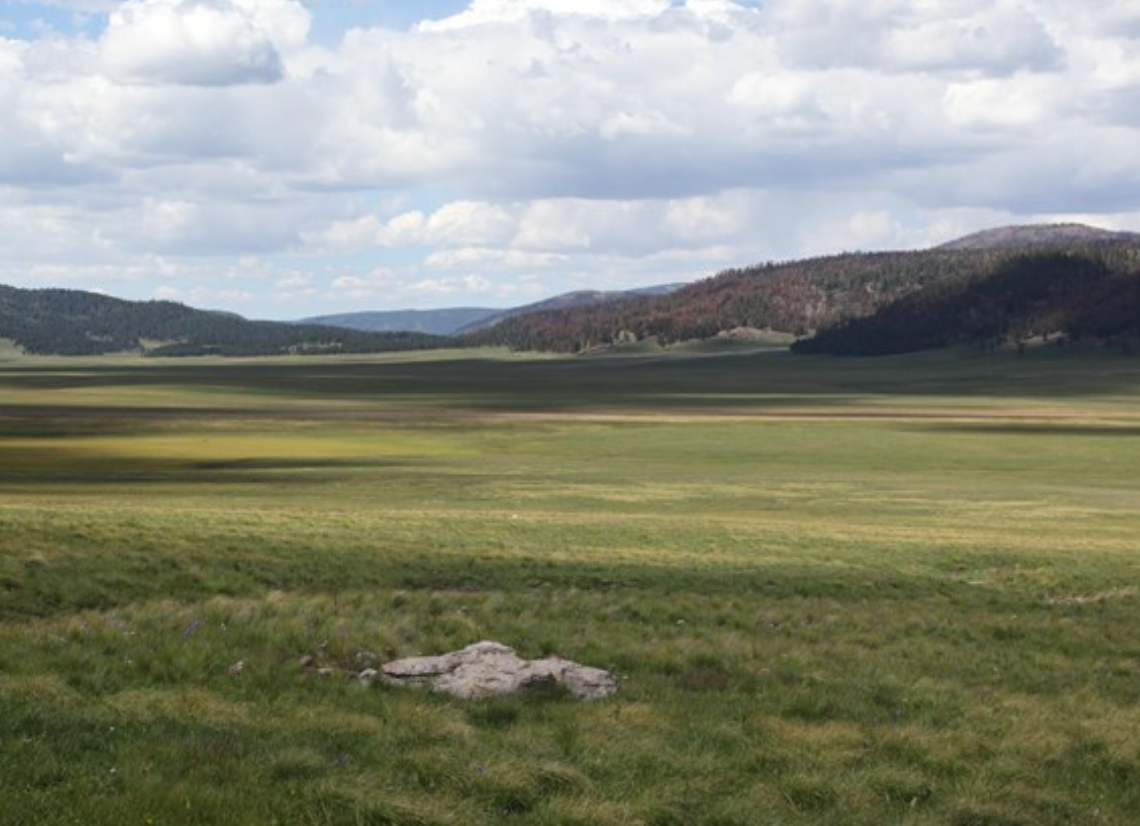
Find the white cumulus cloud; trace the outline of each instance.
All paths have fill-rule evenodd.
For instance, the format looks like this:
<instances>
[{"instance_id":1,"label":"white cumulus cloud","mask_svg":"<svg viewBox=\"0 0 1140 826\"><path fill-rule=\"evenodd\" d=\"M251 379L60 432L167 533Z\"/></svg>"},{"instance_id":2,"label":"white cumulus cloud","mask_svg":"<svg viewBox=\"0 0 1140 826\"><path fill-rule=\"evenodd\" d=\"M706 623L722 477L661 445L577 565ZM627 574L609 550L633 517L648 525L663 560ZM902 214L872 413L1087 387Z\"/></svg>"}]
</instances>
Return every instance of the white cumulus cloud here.
<instances>
[{"instance_id":1,"label":"white cumulus cloud","mask_svg":"<svg viewBox=\"0 0 1140 826\"><path fill-rule=\"evenodd\" d=\"M281 79L284 72L282 52L304 43L309 26L309 14L301 4L287 0L129 0L112 13L100 45L103 66L116 79L139 83L220 86L250 83L271 83Z\"/></svg>"}]
</instances>

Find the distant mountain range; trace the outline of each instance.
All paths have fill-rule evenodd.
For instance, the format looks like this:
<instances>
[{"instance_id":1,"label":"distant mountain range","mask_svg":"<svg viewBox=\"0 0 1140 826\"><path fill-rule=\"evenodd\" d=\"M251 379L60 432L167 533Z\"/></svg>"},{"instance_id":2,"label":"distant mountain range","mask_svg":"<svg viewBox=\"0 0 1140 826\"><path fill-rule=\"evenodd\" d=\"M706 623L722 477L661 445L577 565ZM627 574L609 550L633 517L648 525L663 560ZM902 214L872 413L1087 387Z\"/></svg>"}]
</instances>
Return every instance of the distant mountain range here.
<instances>
[{"instance_id":1,"label":"distant mountain range","mask_svg":"<svg viewBox=\"0 0 1140 826\"><path fill-rule=\"evenodd\" d=\"M429 310L373 311L319 316L302 319L297 323L318 324L372 332L410 331L445 336L472 332L492 326L508 318L533 312L599 304L632 296L666 294L680 288L684 284L668 284L624 291L577 291L563 294L542 301L507 309L464 307Z\"/></svg>"},{"instance_id":2,"label":"distant mountain range","mask_svg":"<svg viewBox=\"0 0 1140 826\"><path fill-rule=\"evenodd\" d=\"M395 332L406 331L445 336L450 335L468 326L501 313L497 309L473 307L458 307L434 310L367 311L311 317L298 320L297 324L317 324L367 332Z\"/></svg>"},{"instance_id":3,"label":"distant mountain range","mask_svg":"<svg viewBox=\"0 0 1140 826\"><path fill-rule=\"evenodd\" d=\"M131 302L83 291L53 289L27 290L0 285L0 338L11 340L30 354L87 355L133 351L159 356L210 355L273 355L323 353L359 353L439 347L445 340L413 333L365 333L324 326L251 321L231 313L202 311L169 301Z\"/></svg>"},{"instance_id":4,"label":"distant mountain range","mask_svg":"<svg viewBox=\"0 0 1140 826\"><path fill-rule=\"evenodd\" d=\"M361 313L289 323L249 321L233 314L195 310L169 301L131 302L73 290L25 290L0 286L0 335L32 353L83 354L136 351L152 355L259 355L372 352L456 346L503 345L513 348L573 353L637 342L669 343L760 331L795 336L795 352L874 355L966 344L987 347L1038 340L1082 339L1127 344L1140 339L1140 235L1111 232L1077 224L995 228L925 251L845 254L730 270L699 282L627 291L571 293L510 310L474 308L398 313ZM389 326L412 326L415 331L391 332ZM447 338L419 331L447 332Z\"/></svg>"}]
</instances>

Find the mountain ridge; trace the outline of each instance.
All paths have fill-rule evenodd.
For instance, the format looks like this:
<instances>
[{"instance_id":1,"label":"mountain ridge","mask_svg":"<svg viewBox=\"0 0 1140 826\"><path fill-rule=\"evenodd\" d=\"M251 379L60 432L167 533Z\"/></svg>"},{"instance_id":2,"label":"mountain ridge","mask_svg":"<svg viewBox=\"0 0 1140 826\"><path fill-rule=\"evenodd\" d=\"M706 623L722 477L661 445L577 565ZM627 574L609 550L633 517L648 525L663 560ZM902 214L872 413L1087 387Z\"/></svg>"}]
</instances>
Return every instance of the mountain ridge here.
<instances>
[{"instance_id":1,"label":"mountain ridge","mask_svg":"<svg viewBox=\"0 0 1140 826\"><path fill-rule=\"evenodd\" d=\"M460 307L425 310L366 311L308 317L294 322L301 324L318 324L371 332L418 332L445 336L469 333L492 326L508 318L535 312L603 303L631 296L664 294L682 287L684 283L670 283L626 290L581 290L564 293L532 303L503 309L472 307Z\"/></svg>"},{"instance_id":2,"label":"mountain ridge","mask_svg":"<svg viewBox=\"0 0 1140 826\"><path fill-rule=\"evenodd\" d=\"M736 328L770 330L803 338L874 315L909 296L937 289L939 285L963 285L997 277L1011 260L1028 255L1058 251L1070 254L1069 265L1077 267L1076 256L1101 257L1111 274L1125 278L1135 275L1140 254L1140 236L1075 225L1047 226L1007 227L957 240L968 242L959 248L954 242L927 250L897 252L849 253L727 270L664 296L629 298L602 305L541 312L508 319L492 328L462 337L466 343L496 344L518 349L536 349L572 353L633 341L654 340L662 344L710 338ZM1108 308L1087 308L1087 318L1106 320L1110 315ZM1130 328L1127 320L1110 325L1117 335ZM1083 335L1096 337L1096 324L1083 328ZM1029 294L1015 291L1009 299L1015 301ZM832 337L835 352L848 351ZM1017 315L1017 307L1009 308L1011 317Z\"/></svg>"},{"instance_id":3,"label":"mountain ridge","mask_svg":"<svg viewBox=\"0 0 1140 826\"><path fill-rule=\"evenodd\" d=\"M27 353L51 355L95 355L129 351L158 356L217 355L274 355L320 353L359 353L439 347L446 339L406 333L394 334L366 333L315 325L292 325L280 322L252 321L231 313L199 310L169 301L134 302L85 291L57 289L25 289L0 284L0 338L11 340Z\"/></svg>"},{"instance_id":4,"label":"mountain ridge","mask_svg":"<svg viewBox=\"0 0 1140 826\"><path fill-rule=\"evenodd\" d=\"M671 283L640 288L607 291L599 290L582 290L568 292L529 304L501 311L492 316L455 331L457 335L472 333L495 325L507 319L532 313L594 305L623 300L630 297L664 295L684 287L685 283Z\"/></svg>"},{"instance_id":5,"label":"mountain ridge","mask_svg":"<svg viewBox=\"0 0 1140 826\"><path fill-rule=\"evenodd\" d=\"M133 351L149 355L272 355L316 353L351 353L482 345L573 353L641 341L663 344L718 337L734 330L767 331L799 338L796 351L870 355L968 343L1023 342L1031 336L1123 341L1140 338L1140 236L1073 224L998 227L924 251L847 253L732 269L694 283L618 291L579 291L499 313L493 324L450 338L407 332L369 332L325 325L247 320L231 313L198 310L168 301L133 302L78 290L0 288L0 339L10 339L27 352L78 355ZM483 308L451 308L478 313Z\"/></svg>"},{"instance_id":6,"label":"mountain ridge","mask_svg":"<svg viewBox=\"0 0 1140 826\"><path fill-rule=\"evenodd\" d=\"M973 250L1026 249L1040 247L1122 242L1121 241L1140 240L1140 234L1108 230L1074 222L1048 224L1014 225L993 228L970 234L939 245L936 249L951 250Z\"/></svg>"},{"instance_id":7,"label":"mountain ridge","mask_svg":"<svg viewBox=\"0 0 1140 826\"><path fill-rule=\"evenodd\" d=\"M493 308L471 307L455 307L435 310L364 311L316 316L299 319L295 324L312 324L337 327L365 332L415 332L444 336L451 335L468 325L501 312Z\"/></svg>"}]
</instances>

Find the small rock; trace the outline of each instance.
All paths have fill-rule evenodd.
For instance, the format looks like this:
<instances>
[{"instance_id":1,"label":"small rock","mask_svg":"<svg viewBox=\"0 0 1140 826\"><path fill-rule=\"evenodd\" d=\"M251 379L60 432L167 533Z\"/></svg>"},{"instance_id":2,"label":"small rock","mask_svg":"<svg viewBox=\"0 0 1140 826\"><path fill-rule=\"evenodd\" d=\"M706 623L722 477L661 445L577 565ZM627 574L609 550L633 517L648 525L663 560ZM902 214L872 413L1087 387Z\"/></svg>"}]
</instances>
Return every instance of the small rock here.
<instances>
[{"instance_id":1,"label":"small rock","mask_svg":"<svg viewBox=\"0 0 1140 826\"><path fill-rule=\"evenodd\" d=\"M323 667L316 670L317 676L325 678L335 676L337 673L337 669L329 667Z\"/></svg>"},{"instance_id":2,"label":"small rock","mask_svg":"<svg viewBox=\"0 0 1140 826\"><path fill-rule=\"evenodd\" d=\"M380 673L377 669L373 669L366 669L360 672L356 676L359 681L364 684L370 684L380 677Z\"/></svg>"},{"instance_id":3,"label":"small rock","mask_svg":"<svg viewBox=\"0 0 1140 826\"><path fill-rule=\"evenodd\" d=\"M569 667L564 670L561 677L561 682L572 695L580 699L593 699L607 696L616 692L619 685L615 676L601 669L569 663Z\"/></svg>"},{"instance_id":4,"label":"small rock","mask_svg":"<svg viewBox=\"0 0 1140 826\"><path fill-rule=\"evenodd\" d=\"M239 660L231 665L229 668L229 673L232 675L238 675L242 674L245 668L244 660Z\"/></svg>"},{"instance_id":5,"label":"small rock","mask_svg":"<svg viewBox=\"0 0 1140 826\"><path fill-rule=\"evenodd\" d=\"M555 657L531 661L521 659L513 649L500 643L484 641L444 655L403 659L382 665L381 677L387 684L419 686L467 699L510 695L543 685L561 685L574 697L584 700L598 699L616 693L618 686L616 678L607 672Z\"/></svg>"},{"instance_id":6,"label":"small rock","mask_svg":"<svg viewBox=\"0 0 1140 826\"><path fill-rule=\"evenodd\" d=\"M300 668L307 669L315 667L316 661L312 655L305 655L300 658L299 664Z\"/></svg>"}]
</instances>

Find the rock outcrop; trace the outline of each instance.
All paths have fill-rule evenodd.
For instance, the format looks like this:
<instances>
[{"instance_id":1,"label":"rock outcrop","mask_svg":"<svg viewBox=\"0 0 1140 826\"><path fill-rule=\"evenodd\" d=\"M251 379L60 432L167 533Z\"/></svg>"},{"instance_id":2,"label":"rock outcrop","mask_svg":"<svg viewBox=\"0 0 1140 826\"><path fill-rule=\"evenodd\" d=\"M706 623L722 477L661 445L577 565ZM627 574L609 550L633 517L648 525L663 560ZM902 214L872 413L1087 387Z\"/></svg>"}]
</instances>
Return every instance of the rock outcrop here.
<instances>
[{"instance_id":1,"label":"rock outcrop","mask_svg":"<svg viewBox=\"0 0 1140 826\"><path fill-rule=\"evenodd\" d=\"M618 687L616 678L608 672L555 657L538 660L524 660L510 647L497 642L483 641L458 651L436 656L408 658L387 663L381 667L377 676L388 684L425 687L466 699L474 699L512 695L538 686L560 685L576 698L584 700L600 699L616 692Z\"/></svg>"}]
</instances>

